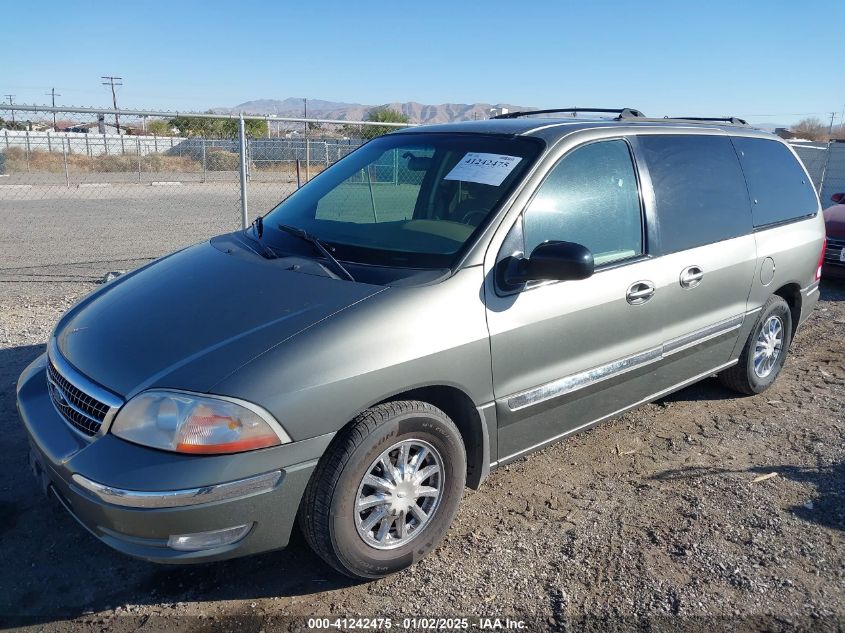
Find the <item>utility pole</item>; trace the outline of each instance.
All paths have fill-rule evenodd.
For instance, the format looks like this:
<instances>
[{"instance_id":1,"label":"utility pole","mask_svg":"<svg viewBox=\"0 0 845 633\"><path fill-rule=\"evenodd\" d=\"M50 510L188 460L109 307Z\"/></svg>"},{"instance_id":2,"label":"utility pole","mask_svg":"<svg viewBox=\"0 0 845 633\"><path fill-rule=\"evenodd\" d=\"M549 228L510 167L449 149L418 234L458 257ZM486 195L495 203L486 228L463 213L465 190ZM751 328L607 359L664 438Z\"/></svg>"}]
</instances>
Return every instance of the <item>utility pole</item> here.
<instances>
[{"instance_id":1,"label":"utility pole","mask_svg":"<svg viewBox=\"0 0 845 633\"><path fill-rule=\"evenodd\" d=\"M117 109L116 96L115 87L124 85L120 81L123 77L107 76L101 76L101 78L107 80L101 84L104 85L110 85L113 99L113 106L116 111ZM120 133L119 116L115 111L115 121L118 136Z\"/></svg>"},{"instance_id":2,"label":"utility pole","mask_svg":"<svg viewBox=\"0 0 845 633\"><path fill-rule=\"evenodd\" d=\"M51 88L51 92L45 94L52 97L52 104L53 108L55 108L56 104L55 100L56 96L63 96L60 94L55 93L55 88ZM53 112L53 125L54 131L58 131L56 118L56 114L55 110Z\"/></svg>"},{"instance_id":3,"label":"utility pole","mask_svg":"<svg viewBox=\"0 0 845 633\"><path fill-rule=\"evenodd\" d=\"M833 129L833 125L836 114L836 112L834 111L830 113L830 122L828 132L828 139L830 140L832 139Z\"/></svg>"},{"instance_id":4,"label":"utility pole","mask_svg":"<svg viewBox=\"0 0 845 633\"><path fill-rule=\"evenodd\" d=\"M11 94L6 94L5 97L8 98L10 106L12 106L15 95ZM12 123L14 126L15 120L14 109L11 110Z\"/></svg>"},{"instance_id":5,"label":"utility pole","mask_svg":"<svg viewBox=\"0 0 845 633\"><path fill-rule=\"evenodd\" d=\"M842 112L840 116L840 137L845 138L845 104L843 104L843 107Z\"/></svg>"}]
</instances>

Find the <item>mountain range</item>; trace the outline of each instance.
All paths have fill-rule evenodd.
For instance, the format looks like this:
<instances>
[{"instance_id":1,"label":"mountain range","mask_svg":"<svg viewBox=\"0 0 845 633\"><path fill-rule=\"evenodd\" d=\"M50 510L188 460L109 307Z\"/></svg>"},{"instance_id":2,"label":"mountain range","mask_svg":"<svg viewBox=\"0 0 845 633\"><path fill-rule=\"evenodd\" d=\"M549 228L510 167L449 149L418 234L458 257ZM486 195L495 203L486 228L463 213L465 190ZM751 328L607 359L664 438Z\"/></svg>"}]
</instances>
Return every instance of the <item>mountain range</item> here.
<instances>
[{"instance_id":1,"label":"mountain range","mask_svg":"<svg viewBox=\"0 0 845 633\"><path fill-rule=\"evenodd\" d=\"M329 101L317 99L307 99L308 118L347 120L364 120L371 109L378 107L385 107L405 114L411 123L433 124L476 119L485 119L491 117L491 109L506 109L511 112L538 109L534 107L502 103L495 104L485 103L464 104L454 103L428 105L416 102L395 102L376 105ZM287 98L282 100L276 99L262 99L247 101L232 107L216 107L211 110L217 113L237 113L265 115L275 115L281 117L303 117L305 104L303 98ZM788 124L776 123L756 124L752 122L752 126L771 131L778 127L788 127Z\"/></svg>"},{"instance_id":2,"label":"mountain range","mask_svg":"<svg viewBox=\"0 0 845 633\"><path fill-rule=\"evenodd\" d=\"M505 108L509 111L537 109L536 108L509 104L495 104L483 103L463 104L451 103L435 105L428 105L416 102L397 102L375 105L308 99L307 104L308 118L315 118L345 120L364 120L369 111L377 107L385 107L407 115L409 122L430 124L489 118L491 109L495 108L500 109ZM267 115L274 115L282 117L303 117L305 104L303 98L287 98L282 100L272 99L251 100L232 107L217 107L212 110L217 113L237 113Z\"/></svg>"}]
</instances>

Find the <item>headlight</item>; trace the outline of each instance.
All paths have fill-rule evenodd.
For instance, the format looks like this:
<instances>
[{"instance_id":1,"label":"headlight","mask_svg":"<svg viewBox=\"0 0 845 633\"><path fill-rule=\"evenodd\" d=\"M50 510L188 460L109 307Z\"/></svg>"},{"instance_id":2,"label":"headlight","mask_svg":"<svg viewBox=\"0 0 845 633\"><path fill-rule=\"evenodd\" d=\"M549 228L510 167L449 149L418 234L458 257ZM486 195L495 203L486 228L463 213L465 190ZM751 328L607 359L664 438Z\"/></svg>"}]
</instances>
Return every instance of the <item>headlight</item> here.
<instances>
[{"instance_id":1,"label":"headlight","mask_svg":"<svg viewBox=\"0 0 845 633\"><path fill-rule=\"evenodd\" d=\"M228 398L165 390L151 390L140 394L132 399L120 410L111 427L112 433L125 440L150 447L183 453L202 454L235 453L273 446L289 442L290 438L268 412L253 404Z\"/></svg>"}]
</instances>

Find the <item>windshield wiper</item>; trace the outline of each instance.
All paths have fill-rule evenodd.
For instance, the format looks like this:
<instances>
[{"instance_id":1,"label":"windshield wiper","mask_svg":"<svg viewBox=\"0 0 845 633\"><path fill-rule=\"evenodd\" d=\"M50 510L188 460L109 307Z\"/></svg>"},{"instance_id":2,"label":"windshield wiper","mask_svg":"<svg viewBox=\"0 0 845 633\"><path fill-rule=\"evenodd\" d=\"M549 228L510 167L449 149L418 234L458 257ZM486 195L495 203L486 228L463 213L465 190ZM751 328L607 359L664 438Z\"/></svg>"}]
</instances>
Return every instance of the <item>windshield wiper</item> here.
<instances>
[{"instance_id":1,"label":"windshield wiper","mask_svg":"<svg viewBox=\"0 0 845 633\"><path fill-rule=\"evenodd\" d=\"M263 220L262 216L258 216L254 221L251 226L254 229L257 239L252 240L257 243L261 250L260 255L268 259L274 259L278 256L262 241L263 231Z\"/></svg>"},{"instance_id":2,"label":"windshield wiper","mask_svg":"<svg viewBox=\"0 0 845 633\"><path fill-rule=\"evenodd\" d=\"M350 281L355 281L354 277L349 272L331 253L323 244L319 239L311 235L303 229L283 224L278 224L277 228L304 241L306 241L319 251L330 263L335 270L344 278Z\"/></svg>"}]
</instances>

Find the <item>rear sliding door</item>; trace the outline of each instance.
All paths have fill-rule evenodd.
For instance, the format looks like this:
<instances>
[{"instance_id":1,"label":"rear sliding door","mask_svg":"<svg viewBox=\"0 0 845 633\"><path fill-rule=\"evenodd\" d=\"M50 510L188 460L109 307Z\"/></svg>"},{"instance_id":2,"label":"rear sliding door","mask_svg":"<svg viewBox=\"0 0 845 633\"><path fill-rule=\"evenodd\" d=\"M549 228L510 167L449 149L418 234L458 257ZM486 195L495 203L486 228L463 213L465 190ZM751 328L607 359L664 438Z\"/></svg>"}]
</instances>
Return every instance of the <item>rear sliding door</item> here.
<instances>
[{"instance_id":1,"label":"rear sliding door","mask_svg":"<svg viewBox=\"0 0 845 633\"><path fill-rule=\"evenodd\" d=\"M663 355L656 387L665 388L711 372L729 363L748 309L747 303L756 267L756 251L748 192L737 155L729 137L711 133L675 135L659 134L637 136L635 147L638 157L645 165L651 181L662 263L656 289L667 308L663 315Z\"/></svg>"}]
</instances>

